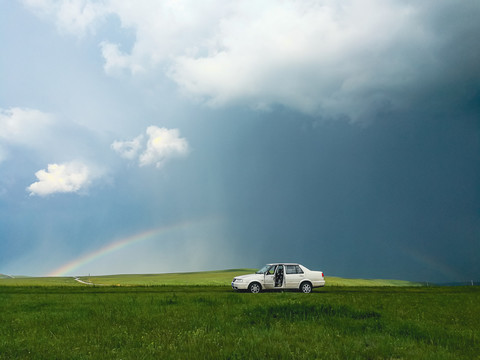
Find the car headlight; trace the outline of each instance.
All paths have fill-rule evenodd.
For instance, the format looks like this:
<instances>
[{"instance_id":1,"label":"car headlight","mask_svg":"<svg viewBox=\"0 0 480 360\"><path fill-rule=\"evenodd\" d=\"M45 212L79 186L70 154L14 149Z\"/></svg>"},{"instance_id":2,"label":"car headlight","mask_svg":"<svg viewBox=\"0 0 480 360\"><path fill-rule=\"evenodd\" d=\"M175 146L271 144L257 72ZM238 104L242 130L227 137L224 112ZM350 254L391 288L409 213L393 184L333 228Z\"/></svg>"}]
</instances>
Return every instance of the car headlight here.
<instances>
[{"instance_id":1,"label":"car headlight","mask_svg":"<svg viewBox=\"0 0 480 360\"><path fill-rule=\"evenodd\" d=\"M239 282L243 282L243 280L241 279L233 279L235 280L233 281L238 283Z\"/></svg>"}]
</instances>

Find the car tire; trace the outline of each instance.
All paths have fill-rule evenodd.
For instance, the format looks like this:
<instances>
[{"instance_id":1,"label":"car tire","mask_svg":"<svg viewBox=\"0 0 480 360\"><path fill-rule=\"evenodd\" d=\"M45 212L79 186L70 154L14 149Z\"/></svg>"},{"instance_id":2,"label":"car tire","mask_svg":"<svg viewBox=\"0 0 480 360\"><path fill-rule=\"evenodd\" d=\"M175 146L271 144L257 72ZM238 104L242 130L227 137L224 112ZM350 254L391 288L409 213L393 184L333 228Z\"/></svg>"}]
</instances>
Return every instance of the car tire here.
<instances>
[{"instance_id":1,"label":"car tire","mask_svg":"<svg viewBox=\"0 0 480 360\"><path fill-rule=\"evenodd\" d=\"M309 282L303 282L300 286L300 291L304 293L311 293L312 291L312 284Z\"/></svg>"},{"instance_id":2,"label":"car tire","mask_svg":"<svg viewBox=\"0 0 480 360\"><path fill-rule=\"evenodd\" d=\"M252 282L248 287L248 291L251 293L259 293L261 290L262 289L260 284L256 282Z\"/></svg>"}]
</instances>

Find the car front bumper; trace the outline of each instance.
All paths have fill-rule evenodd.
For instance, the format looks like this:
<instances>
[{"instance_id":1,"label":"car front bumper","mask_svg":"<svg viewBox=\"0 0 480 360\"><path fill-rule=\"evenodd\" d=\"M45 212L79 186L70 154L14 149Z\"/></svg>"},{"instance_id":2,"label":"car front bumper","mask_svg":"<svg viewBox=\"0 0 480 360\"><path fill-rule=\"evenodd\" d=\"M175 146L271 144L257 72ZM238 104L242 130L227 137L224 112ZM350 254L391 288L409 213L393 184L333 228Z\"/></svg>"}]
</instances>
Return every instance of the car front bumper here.
<instances>
[{"instance_id":1,"label":"car front bumper","mask_svg":"<svg viewBox=\"0 0 480 360\"><path fill-rule=\"evenodd\" d=\"M234 290L244 290L248 289L248 283L246 282L239 282L235 281L235 282L232 281L231 285Z\"/></svg>"}]
</instances>

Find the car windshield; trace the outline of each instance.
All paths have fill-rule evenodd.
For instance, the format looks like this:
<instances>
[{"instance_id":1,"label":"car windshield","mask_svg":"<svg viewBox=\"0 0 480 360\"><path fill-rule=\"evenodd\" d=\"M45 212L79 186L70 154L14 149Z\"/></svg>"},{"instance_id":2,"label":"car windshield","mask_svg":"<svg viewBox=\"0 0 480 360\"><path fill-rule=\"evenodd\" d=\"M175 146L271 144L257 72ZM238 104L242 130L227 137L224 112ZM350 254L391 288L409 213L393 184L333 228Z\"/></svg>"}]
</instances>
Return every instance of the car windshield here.
<instances>
[{"instance_id":1,"label":"car windshield","mask_svg":"<svg viewBox=\"0 0 480 360\"><path fill-rule=\"evenodd\" d=\"M258 271L255 273L259 274L263 274L269 269L271 265L266 265Z\"/></svg>"}]
</instances>

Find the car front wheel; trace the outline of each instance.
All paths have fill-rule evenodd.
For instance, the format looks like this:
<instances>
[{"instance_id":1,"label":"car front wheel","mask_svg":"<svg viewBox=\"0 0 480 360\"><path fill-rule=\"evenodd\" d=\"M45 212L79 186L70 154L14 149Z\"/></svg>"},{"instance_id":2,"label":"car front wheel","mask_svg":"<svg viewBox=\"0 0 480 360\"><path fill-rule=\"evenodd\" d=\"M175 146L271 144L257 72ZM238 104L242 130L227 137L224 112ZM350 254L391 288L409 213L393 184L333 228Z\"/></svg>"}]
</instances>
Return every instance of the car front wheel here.
<instances>
[{"instance_id":1,"label":"car front wheel","mask_svg":"<svg viewBox=\"0 0 480 360\"><path fill-rule=\"evenodd\" d=\"M259 293L261 290L261 286L260 284L255 282L256 283L251 283L248 288L249 292L254 293Z\"/></svg>"},{"instance_id":2,"label":"car front wheel","mask_svg":"<svg viewBox=\"0 0 480 360\"><path fill-rule=\"evenodd\" d=\"M311 293L312 291L312 286L309 282L305 282L301 284L300 289L303 293Z\"/></svg>"}]
</instances>

